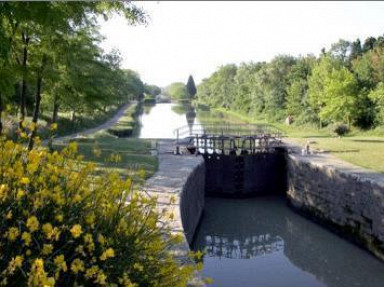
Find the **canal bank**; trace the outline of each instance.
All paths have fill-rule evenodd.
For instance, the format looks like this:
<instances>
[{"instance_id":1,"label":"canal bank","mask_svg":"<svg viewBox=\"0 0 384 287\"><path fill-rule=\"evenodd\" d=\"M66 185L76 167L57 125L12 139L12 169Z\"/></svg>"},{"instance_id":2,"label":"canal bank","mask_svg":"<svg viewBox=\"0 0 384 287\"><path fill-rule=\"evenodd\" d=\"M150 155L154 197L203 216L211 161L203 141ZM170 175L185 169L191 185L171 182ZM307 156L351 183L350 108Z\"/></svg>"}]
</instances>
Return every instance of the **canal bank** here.
<instances>
[{"instance_id":1,"label":"canal bank","mask_svg":"<svg viewBox=\"0 0 384 287\"><path fill-rule=\"evenodd\" d=\"M364 169L345 162L325 153L302 155L296 146L288 143L288 149L294 151L287 155L288 184L287 199L291 206L302 214L323 225L342 236L358 244L371 252L380 259L384 260L384 175Z\"/></svg>"},{"instance_id":2,"label":"canal bank","mask_svg":"<svg viewBox=\"0 0 384 287\"><path fill-rule=\"evenodd\" d=\"M180 244L174 247L172 251L181 264L196 264L189 256L190 250L190 245L203 212L205 201L205 166L203 158L190 155L174 155L175 146L173 144L174 140L158 140L158 151L159 165L158 170L146 183L143 190L148 196L157 198L157 204L159 211L166 210L166 214L165 223L171 225L172 233L181 235L183 240ZM204 282L198 272L188 286L204 286Z\"/></svg>"}]
</instances>

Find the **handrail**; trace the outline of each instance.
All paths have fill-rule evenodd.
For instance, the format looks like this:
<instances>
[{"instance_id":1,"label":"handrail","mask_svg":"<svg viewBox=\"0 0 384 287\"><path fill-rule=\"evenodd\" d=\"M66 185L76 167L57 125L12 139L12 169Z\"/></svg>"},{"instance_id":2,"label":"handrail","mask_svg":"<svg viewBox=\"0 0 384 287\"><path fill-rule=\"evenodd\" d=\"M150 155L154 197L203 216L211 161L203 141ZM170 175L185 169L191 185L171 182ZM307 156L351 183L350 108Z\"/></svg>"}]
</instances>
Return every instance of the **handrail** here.
<instances>
[{"instance_id":1,"label":"handrail","mask_svg":"<svg viewBox=\"0 0 384 287\"><path fill-rule=\"evenodd\" d=\"M178 128L173 131L177 139L184 138L190 136L202 135L206 134L215 135L238 136L251 135L274 134L282 138L283 134L282 131L278 129L267 124L195 124L191 126L186 125Z\"/></svg>"}]
</instances>

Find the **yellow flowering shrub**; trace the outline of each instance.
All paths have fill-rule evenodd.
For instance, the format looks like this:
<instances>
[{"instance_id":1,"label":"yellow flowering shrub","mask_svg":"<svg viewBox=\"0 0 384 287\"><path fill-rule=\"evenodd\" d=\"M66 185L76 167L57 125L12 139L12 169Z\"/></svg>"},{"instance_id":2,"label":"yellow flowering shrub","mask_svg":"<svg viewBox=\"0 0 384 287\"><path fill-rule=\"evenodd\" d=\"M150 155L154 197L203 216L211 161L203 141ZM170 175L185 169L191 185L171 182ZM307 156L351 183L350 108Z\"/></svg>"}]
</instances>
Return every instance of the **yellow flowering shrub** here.
<instances>
[{"instance_id":1,"label":"yellow flowering shrub","mask_svg":"<svg viewBox=\"0 0 384 287\"><path fill-rule=\"evenodd\" d=\"M176 237L171 236L168 227L159 227L160 214L155 211L155 201L144 197L133 189L133 182L129 179L123 180L115 173L96 174L94 164L86 164L78 154L76 144L71 144L60 152L51 152L41 147L37 147L29 151L22 145L0 137L0 286L99 286L185 286L194 271L190 265L179 265L169 250L178 241Z\"/></svg>"}]
</instances>

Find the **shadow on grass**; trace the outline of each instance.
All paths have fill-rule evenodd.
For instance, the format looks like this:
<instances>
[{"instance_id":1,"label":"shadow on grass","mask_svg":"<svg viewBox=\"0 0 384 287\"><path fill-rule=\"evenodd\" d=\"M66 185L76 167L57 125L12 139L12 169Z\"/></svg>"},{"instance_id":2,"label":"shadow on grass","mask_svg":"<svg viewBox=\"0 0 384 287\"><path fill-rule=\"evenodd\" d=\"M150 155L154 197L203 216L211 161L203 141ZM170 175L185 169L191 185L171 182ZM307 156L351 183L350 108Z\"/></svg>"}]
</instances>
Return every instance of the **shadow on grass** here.
<instances>
[{"instance_id":1,"label":"shadow on grass","mask_svg":"<svg viewBox=\"0 0 384 287\"><path fill-rule=\"evenodd\" d=\"M370 143L384 143L384 140L373 140L365 139L367 140L363 139L359 140L357 139L353 139L355 140L351 140L355 142Z\"/></svg>"},{"instance_id":2,"label":"shadow on grass","mask_svg":"<svg viewBox=\"0 0 384 287\"><path fill-rule=\"evenodd\" d=\"M350 149L348 150L328 150L328 152L335 153L341 153L356 152L360 152L360 150L358 149Z\"/></svg>"},{"instance_id":3,"label":"shadow on grass","mask_svg":"<svg viewBox=\"0 0 384 287\"><path fill-rule=\"evenodd\" d=\"M303 136L303 138L334 138L334 136L328 135L310 135L306 136Z\"/></svg>"}]
</instances>

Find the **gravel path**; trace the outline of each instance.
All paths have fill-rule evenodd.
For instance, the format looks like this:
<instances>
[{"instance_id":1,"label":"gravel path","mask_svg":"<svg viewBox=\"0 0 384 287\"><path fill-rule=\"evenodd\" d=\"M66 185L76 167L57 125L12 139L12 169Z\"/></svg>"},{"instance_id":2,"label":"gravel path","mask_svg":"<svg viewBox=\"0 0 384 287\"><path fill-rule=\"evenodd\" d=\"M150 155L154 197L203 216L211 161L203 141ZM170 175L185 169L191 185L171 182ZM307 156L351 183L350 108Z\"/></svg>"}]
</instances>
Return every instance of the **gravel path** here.
<instances>
[{"instance_id":1,"label":"gravel path","mask_svg":"<svg viewBox=\"0 0 384 287\"><path fill-rule=\"evenodd\" d=\"M65 136L55 138L54 141L60 141L64 142L77 137L82 136L86 136L97 132L101 130L106 129L112 126L116 123L117 123L120 118L124 115L124 113L130 106L136 102L137 101L133 101L129 103L128 103L121 107L113 117L104 123L94 128L92 128L79 132Z\"/></svg>"}]
</instances>

